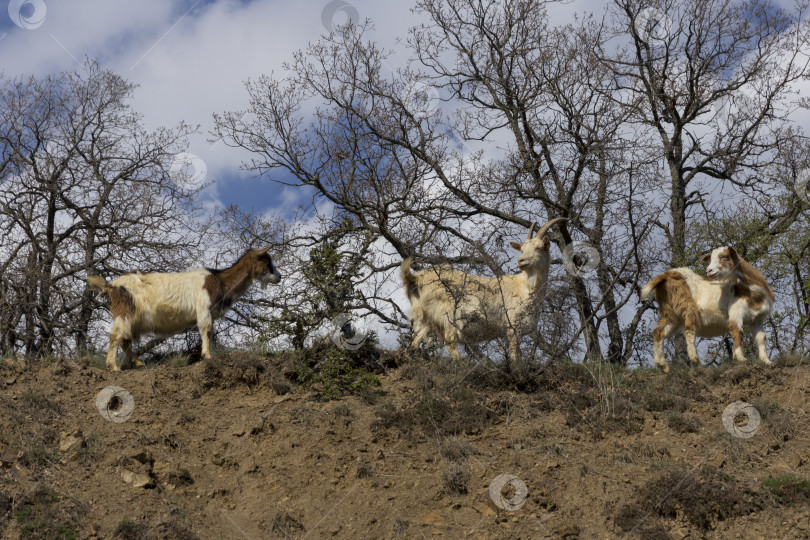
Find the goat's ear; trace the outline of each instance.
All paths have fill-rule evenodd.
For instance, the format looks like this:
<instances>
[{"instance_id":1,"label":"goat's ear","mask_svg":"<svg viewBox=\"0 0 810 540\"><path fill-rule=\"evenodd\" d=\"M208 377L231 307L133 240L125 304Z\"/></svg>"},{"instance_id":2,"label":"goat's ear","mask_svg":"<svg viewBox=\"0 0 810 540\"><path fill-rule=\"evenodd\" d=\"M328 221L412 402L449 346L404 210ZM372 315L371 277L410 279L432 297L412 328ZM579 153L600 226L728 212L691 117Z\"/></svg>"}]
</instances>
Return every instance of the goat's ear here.
<instances>
[{"instance_id":1,"label":"goat's ear","mask_svg":"<svg viewBox=\"0 0 810 540\"><path fill-rule=\"evenodd\" d=\"M541 245L541 249L549 249L551 243L549 238L545 236L542 238Z\"/></svg>"},{"instance_id":2,"label":"goat's ear","mask_svg":"<svg viewBox=\"0 0 810 540\"><path fill-rule=\"evenodd\" d=\"M258 249L255 254L257 256L262 255L268 252L270 248L269 246L267 247L262 249Z\"/></svg>"},{"instance_id":3,"label":"goat's ear","mask_svg":"<svg viewBox=\"0 0 810 540\"><path fill-rule=\"evenodd\" d=\"M727 250L732 261L736 264L739 260L739 256L735 248L729 246L728 245Z\"/></svg>"},{"instance_id":4,"label":"goat's ear","mask_svg":"<svg viewBox=\"0 0 810 540\"><path fill-rule=\"evenodd\" d=\"M520 252L523 244L519 242L515 241L511 241L509 245Z\"/></svg>"},{"instance_id":5,"label":"goat's ear","mask_svg":"<svg viewBox=\"0 0 810 540\"><path fill-rule=\"evenodd\" d=\"M706 263L710 261L711 259L711 252L708 253L703 255L700 259L701 262Z\"/></svg>"}]
</instances>

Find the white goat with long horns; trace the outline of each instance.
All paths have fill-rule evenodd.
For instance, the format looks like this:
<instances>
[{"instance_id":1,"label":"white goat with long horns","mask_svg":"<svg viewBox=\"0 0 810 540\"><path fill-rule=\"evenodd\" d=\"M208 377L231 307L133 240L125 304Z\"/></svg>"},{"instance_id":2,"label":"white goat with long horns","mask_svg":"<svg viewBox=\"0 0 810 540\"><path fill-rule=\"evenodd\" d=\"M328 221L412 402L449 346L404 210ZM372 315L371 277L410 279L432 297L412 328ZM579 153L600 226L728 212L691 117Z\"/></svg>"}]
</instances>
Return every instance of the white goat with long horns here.
<instances>
[{"instance_id":1,"label":"white goat with long horns","mask_svg":"<svg viewBox=\"0 0 810 540\"><path fill-rule=\"evenodd\" d=\"M531 224L526 242L510 242L511 246L522 253L517 262L520 273L496 277L476 276L442 265L415 273L411 271L412 257L402 262L401 274L411 306L411 319L415 335L411 345L416 348L428 334L433 332L441 343L446 343L452 358L459 358L457 342L472 344L506 336L511 357L516 358L520 337L533 328L536 322L536 302L544 297L549 273L550 259L549 255L550 241L546 235L551 226L568 218L555 218L546 223L534 234L536 223Z\"/></svg>"}]
</instances>

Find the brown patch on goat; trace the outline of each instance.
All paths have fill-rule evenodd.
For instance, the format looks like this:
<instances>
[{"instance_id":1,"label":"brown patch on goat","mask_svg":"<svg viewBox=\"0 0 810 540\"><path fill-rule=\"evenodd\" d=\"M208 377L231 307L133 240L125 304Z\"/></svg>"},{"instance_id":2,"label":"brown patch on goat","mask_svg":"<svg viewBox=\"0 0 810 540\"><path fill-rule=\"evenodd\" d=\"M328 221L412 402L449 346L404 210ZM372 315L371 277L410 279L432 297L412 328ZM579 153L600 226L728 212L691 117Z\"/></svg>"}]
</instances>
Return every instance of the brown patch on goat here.
<instances>
[{"instance_id":1,"label":"brown patch on goat","mask_svg":"<svg viewBox=\"0 0 810 540\"><path fill-rule=\"evenodd\" d=\"M252 249L247 252L231 267L221 270L208 270L212 273L205 278L204 287L209 296L212 313L219 314L223 313L247 290L254 280L272 267L270 256L260 250Z\"/></svg>"},{"instance_id":2,"label":"brown patch on goat","mask_svg":"<svg viewBox=\"0 0 810 540\"><path fill-rule=\"evenodd\" d=\"M730 321L728 325L729 332L731 333L734 343L734 353L736 356L737 350L741 349L742 345L742 331L739 327L734 321Z\"/></svg>"},{"instance_id":3,"label":"brown patch on goat","mask_svg":"<svg viewBox=\"0 0 810 540\"><path fill-rule=\"evenodd\" d=\"M101 291L107 286L107 282L101 276L97 275L88 275L87 279L88 285L92 288L97 289Z\"/></svg>"},{"instance_id":4,"label":"brown patch on goat","mask_svg":"<svg viewBox=\"0 0 810 540\"><path fill-rule=\"evenodd\" d=\"M404 286L405 284L406 293L410 301L417 299L420 297L416 275L410 270L411 265L413 261L413 257L409 257L401 264L401 275Z\"/></svg>"},{"instance_id":5,"label":"brown patch on goat","mask_svg":"<svg viewBox=\"0 0 810 540\"><path fill-rule=\"evenodd\" d=\"M663 333L663 328L668 322L676 326L683 324L686 330L693 330L699 315L699 309L693 298L685 277L680 273L670 270L658 276L651 281L651 285L654 289L659 307L659 327L654 330L656 339L662 339L658 336Z\"/></svg>"},{"instance_id":6,"label":"brown patch on goat","mask_svg":"<svg viewBox=\"0 0 810 540\"><path fill-rule=\"evenodd\" d=\"M741 258L738 258L737 270L738 274L738 281L735 285L734 292L736 296L744 298L751 309L758 310L762 307L767 298L770 302L774 301L775 295L762 274L745 260ZM759 287L761 291L754 290L752 287Z\"/></svg>"},{"instance_id":7,"label":"brown patch on goat","mask_svg":"<svg viewBox=\"0 0 810 540\"><path fill-rule=\"evenodd\" d=\"M104 291L110 299L110 310L114 318L129 318L133 316L135 312L135 305L134 300L131 294L126 288L118 286L105 286Z\"/></svg>"}]
</instances>

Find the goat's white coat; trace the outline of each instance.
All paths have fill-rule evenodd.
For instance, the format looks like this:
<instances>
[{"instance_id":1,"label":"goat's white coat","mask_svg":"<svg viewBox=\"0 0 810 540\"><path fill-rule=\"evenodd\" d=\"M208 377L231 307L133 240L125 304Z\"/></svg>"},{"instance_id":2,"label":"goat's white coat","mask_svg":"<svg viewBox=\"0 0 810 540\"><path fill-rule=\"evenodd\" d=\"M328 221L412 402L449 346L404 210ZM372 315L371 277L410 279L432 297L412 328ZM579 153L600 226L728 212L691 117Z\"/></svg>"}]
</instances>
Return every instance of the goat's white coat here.
<instances>
[{"instance_id":1,"label":"goat's white coat","mask_svg":"<svg viewBox=\"0 0 810 540\"><path fill-rule=\"evenodd\" d=\"M521 251L521 256L518 260L519 273L495 278L471 275L447 266L441 266L414 273L410 270L410 258L402 263L402 276L411 305L411 319L414 331L413 347L417 347L430 332L435 333L440 342L446 343L452 358L459 358L457 346L459 341L471 344L506 336L513 359L517 355L518 337L531 329L536 322L536 303L544 297L549 271L549 240L544 236L549 227L564 218L557 218L544 225L533 239L531 230L525 243L511 242L512 247Z\"/></svg>"},{"instance_id":2,"label":"goat's white coat","mask_svg":"<svg viewBox=\"0 0 810 540\"><path fill-rule=\"evenodd\" d=\"M202 341L202 358L210 358L210 335L214 320L222 316L230 305L212 306L211 294L206 288L206 280L214 273L206 269L196 269L178 273L145 273L137 272L126 274L108 284L98 276L88 277L89 286L110 292L118 288L125 290L131 299L134 309L132 313L120 314L113 313L113 323L110 335L110 342L106 360L107 366L116 372L120 369L116 361L117 348L120 343L128 360L139 366L143 365L131 351L131 342L147 332L165 336L172 335L193 326L198 326ZM269 283L279 283L280 277L267 253L267 249L249 251L230 268L220 272L215 278L221 280L222 273L231 271L246 260L249 264L237 271L239 291L227 291L234 301L255 281L259 281L263 289Z\"/></svg>"},{"instance_id":3,"label":"goat's white coat","mask_svg":"<svg viewBox=\"0 0 810 540\"><path fill-rule=\"evenodd\" d=\"M118 330L122 339L132 339L147 332L152 332L162 335L172 335L196 324L210 324L210 313L211 301L204 288L205 278L212 273L204 268L180 273L136 273L124 275L111 282L110 286L122 287L128 290L132 296L136 314L132 319L116 318L118 322Z\"/></svg>"}]
</instances>

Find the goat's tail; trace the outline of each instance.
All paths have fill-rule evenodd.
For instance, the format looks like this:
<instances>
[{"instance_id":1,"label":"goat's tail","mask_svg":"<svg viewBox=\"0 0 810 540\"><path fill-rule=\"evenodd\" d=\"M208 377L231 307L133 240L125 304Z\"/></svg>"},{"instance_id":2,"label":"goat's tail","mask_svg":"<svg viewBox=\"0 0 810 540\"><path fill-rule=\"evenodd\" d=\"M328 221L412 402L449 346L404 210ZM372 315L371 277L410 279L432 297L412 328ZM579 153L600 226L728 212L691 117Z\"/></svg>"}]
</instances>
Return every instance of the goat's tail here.
<instances>
[{"instance_id":1,"label":"goat's tail","mask_svg":"<svg viewBox=\"0 0 810 540\"><path fill-rule=\"evenodd\" d=\"M103 290L108 285L105 279L98 275L88 275L87 282L90 287L94 289Z\"/></svg>"},{"instance_id":2,"label":"goat's tail","mask_svg":"<svg viewBox=\"0 0 810 540\"><path fill-rule=\"evenodd\" d=\"M401 266L401 276L403 284L405 285L406 293L410 302L413 303L414 300L419 298L420 296L417 278L410 268L413 261L413 257L409 257L404 260Z\"/></svg>"},{"instance_id":3,"label":"goat's tail","mask_svg":"<svg viewBox=\"0 0 810 540\"><path fill-rule=\"evenodd\" d=\"M644 286L641 292L640 298L643 302L648 298L650 294L660 286L666 283L666 282L669 277L666 272L657 276Z\"/></svg>"}]
</instances>

